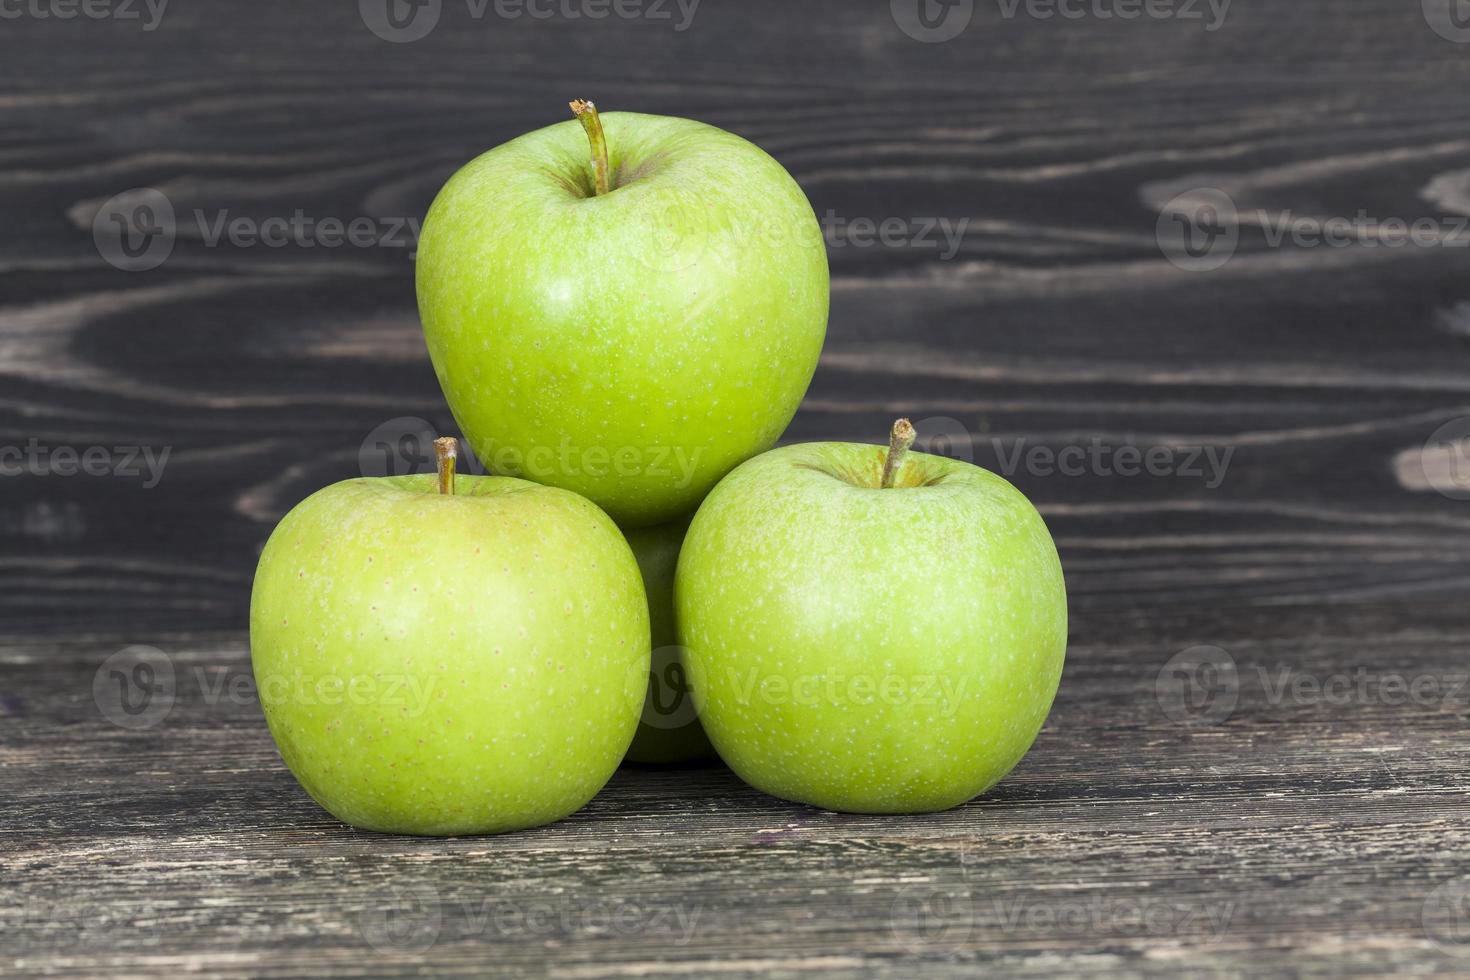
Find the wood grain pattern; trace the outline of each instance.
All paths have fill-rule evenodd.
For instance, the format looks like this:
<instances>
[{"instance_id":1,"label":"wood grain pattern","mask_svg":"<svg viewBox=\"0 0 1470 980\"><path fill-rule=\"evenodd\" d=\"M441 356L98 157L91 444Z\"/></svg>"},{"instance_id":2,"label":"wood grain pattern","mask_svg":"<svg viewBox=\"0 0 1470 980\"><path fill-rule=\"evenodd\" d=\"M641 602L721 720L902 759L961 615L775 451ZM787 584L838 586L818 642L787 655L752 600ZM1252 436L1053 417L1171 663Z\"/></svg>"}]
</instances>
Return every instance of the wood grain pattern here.
<instances>
[{"instance_id":1,"label":"wood grain pattern","mask_svg":"<svg viewBox=\"0 0 1470 980\"><path fill-rule=\"evenodd\" d=\"M367 29L354 4L170 2L153 31L134 20L22 16L0 20L0 446L46 453L46 462L0 479L0 876L0 971L22 975L415 975L683 976L1470 975L1470 815L1465 804L1470 503L1434 489L1463 478L1437 433L1470 415L1470 255L1452 231L1470 212L1470 46L1439 37L1419 3L1311 0L1233 5L1217 30L1185 20L1041 19L984 1L955 40L925 45L899 31L885 4L703 0L684 31L659 18L505 18L450 0L422 41L388 44ZM411 241L330 248L210 242L218 219L371 219L377 234L421 216L442 180L476 152L557 118L574 95L604 106L699 117L756 140L793 172L828 226L834 285L830 337L815 382L787 438L880 441L894 414L909 414L937 447L1003 471L1040 505L1061 547L1073 609L1069 664L1049 726L1024 764L992 794L950 814L899 820L826 814L757 795L721 768L624 770L586 810L560 825L505 838L431 842L354 834L315 808L282 768L247 689L246 613L253 562L275 519L316 486L359 473L364 440L407 417L453 431L422 347L413 300ZM1200 186L1226 191L1238 209L1236 254L1207 274L1176 269L1155 234L1169 199ZM103 260L92 225L115 196L141 187L163 192L180 220L170 255L155 269L126 273ZM92 692L100 663L129 643L156 646L176 672L173 710L149 729L113 725ZM1433 220L1435 243L1401 248L1276 244L1277 221ZM1173 657L1203 646L1237 703L1171 701ZM162 475L60 476L57 449L105 448L115 471L137 446L164 460ZM1156 473L1118 473L1119 447L1155 448L1166 462ZM1105 454L1072 476L1053 467L1068 447ZM903 223L889 244L862 244L862 224Z\"/></svg>"}]
</instances>

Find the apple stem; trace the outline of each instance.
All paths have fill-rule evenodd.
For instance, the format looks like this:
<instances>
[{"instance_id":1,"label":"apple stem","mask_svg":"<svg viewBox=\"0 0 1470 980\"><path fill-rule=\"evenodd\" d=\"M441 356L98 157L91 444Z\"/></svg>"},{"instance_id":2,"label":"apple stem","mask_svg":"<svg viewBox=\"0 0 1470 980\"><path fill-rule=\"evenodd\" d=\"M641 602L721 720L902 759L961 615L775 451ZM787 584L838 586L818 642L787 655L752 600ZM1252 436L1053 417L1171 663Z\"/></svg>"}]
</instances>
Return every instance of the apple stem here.
<instances>
[{"instance_id":1,"label":"apple stem","mask_svg":"<svg viewBox=\"0 0 1470 980\"><path fill-rule=\"evenodd\" d=\"M440 495L454 495L458 441L455 437L442 437L434 440L434 445L437 462L438 474L438 488Z\"/></svg>"},{"instance_id":2,"label":"apple stem","mask_svg":"<svg viewBox=\"0 0 1470 980\"><path fill-rule=\"evenodd\" d=\"M570 108L581 122L591 147L596 196L609 193L609 169L607 145L600 117L593 101L578 99L569 103Z\"/></svg>"},{"instance_id":3,"label":"apple stem","mask_svg":"<svg viewBox=\"0 0 1470 980\"><path fill-rule=\"evenodd\" d=\"M891 488L904 460L906 454L916 438L916 431L908 419L900 418L893 423L888 451L882 473L880 488Z\"/></svg>"}]
</instances>

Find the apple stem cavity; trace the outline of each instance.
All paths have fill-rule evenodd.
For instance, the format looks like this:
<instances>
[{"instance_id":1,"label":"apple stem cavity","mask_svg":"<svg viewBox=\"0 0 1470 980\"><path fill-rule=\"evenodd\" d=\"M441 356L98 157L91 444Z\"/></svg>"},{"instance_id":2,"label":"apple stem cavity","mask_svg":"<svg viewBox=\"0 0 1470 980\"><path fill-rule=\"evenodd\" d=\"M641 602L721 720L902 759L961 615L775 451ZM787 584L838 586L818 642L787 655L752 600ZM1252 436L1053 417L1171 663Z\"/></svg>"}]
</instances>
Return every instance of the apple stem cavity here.
<instances>
[{"instance_id":1,"label":"apple stem cavity","mask_svg":"<svg viewBox=\"0 0 1470 980\"><path fill-rule=\"evenodd\" d=\"M582 124L591 147L595 189L595 195L605 195L610 191L608 154L605 136L600 117L594 103L588 100L577 99L569 103L570 108Z\"/></svg>"},{"instance_id":2,"label":"apple stem cavity","mask_svg":"<svg viewBox=\"0 0 1470 980\"><path fill-rule=\"evenodd\" d=\"M880 488L892 488L905 456L915 440L917 432L907 418L899 418L892 426L888 451L881 477Z\"/></svg>"},{"instance_id":3,"label":"apple stem cavity","mask_svg":"<svg viewBox=\"0 0 1470 980\"><path fill-rule=\"evenodd\" d=\"M458 440L453 437L441 437L433 441L437 461L438 477L438 490L441 495L453 495L454 491L458 448Z\"/></svg>"}]
</instances>

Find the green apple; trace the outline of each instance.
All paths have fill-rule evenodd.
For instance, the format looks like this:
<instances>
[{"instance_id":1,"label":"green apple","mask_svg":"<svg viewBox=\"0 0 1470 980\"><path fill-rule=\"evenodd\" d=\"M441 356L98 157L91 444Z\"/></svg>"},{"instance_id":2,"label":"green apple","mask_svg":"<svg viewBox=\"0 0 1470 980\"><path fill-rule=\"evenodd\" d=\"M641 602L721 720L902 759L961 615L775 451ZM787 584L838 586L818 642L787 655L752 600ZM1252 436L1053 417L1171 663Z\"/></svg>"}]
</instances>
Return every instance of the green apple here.
<instances>
[{"instance_id":1,"label":"green apple","mask_svg":"<svg viewBox=\"0 0 1470 980\"><path fill-rule=\"evenodd\" d=\"M820 442L782 447L742 464L713 490L694 518L682 550L676 578L676 612L702 724L721 757L752 786L779 797L840 811L884 813L937 811L968 801L998 781L1026 754L1045 719L1060 681L1067 635L1066 590L1056 549L1038 512L1018 490L993 473L961 461L906 451L914 430L900 419L891 447Z\"/></svg>"},{"instance_id":2,"label":"green apple","mask_svg":"<svg viewBox=\"0 0 1470 980\"><path fill-rule=\"evenodd\" d=\"M624 532L639 565L649 605L652 651L648 687L641 720L626 758L637 763L677 763L708 757L714 752L699 723L681 649L677 644L673 604L674 581L680 547L689 521L683 520L629 531Z\"/></svg>"},{"instance_id":3,"label":"green apple","mask_svg":"<svg viewBox=\"0 0 1470 980\"><path fill-rule=\"evenodd\" d=\"M634 734L642 704L649 660L649 615L635 558L611 520L590 502L567 491L506 477L460 477L442 468L438 486L433 475L348 480L319 490L288 513L270 537L257 568L251 604L251 653L255 679L267 722L285 763L308 793L335 817L360 828L391 833L453 835L503 832L552 822L582 807L612 776Z\"/></svg>"},{"instance_id":4,"label":"green apple","mask_svg":"<svg viewBox=\"0 0 1470 980\"><path fill-rule=\"evenodd\" d=\"M686 516L733 466L773 445L790 421L815 370L827 323L830 279L822 231L801 188L778 163L754 144L714 127L686 119L629 113L598 115L590 103L577 102L578 118L526 134L476 157L445 183L426 216L418 242L416 288L428 351L450 408L478 457L492 471L570 489L596 502L623 527L645 526Z\"/></svg>"}]
</instances>

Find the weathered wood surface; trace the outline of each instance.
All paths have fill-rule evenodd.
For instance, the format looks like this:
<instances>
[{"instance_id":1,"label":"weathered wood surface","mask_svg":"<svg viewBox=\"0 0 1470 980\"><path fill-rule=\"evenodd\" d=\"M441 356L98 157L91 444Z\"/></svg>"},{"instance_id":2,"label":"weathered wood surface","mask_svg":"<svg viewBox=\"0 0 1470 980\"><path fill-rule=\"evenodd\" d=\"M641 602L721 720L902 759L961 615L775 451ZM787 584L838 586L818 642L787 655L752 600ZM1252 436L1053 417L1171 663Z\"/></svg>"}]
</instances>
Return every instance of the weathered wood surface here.
<instances>
[{"instance_id":1,"label":"weathered wood surface","mask_svg":"<svg viewBox=\"0 0 1470 980\"><path fill-rule=\"evenodd\" d=\"M1470 412L1470 253L1453 241L1455 221L1470 211L1470 48L1437 35L1446 6L1318 0L1234 5L1215 31L1193 21L1007 18L986 2L953 41L921 44L897 28L886 3L702 2L684 31L660 19L477 18L451 0L425 39L393 45L367 30L354 4L171 2L160 21L0 19L0 447L168 451L161 478L25 473L0 477L0 971L17 975L539 974L573 976L1470 974L1469 515L1451 456L1425 441ZM358 472L365 439L406 416L449 430L413 310L411 248L210 244L193 218L372 218L379 233L419 215L452 168L483 148L555 119L570 98L705 119L757 140L793 171L830 227L835 297L824 362L788 437L878 440L897 412L1009 476L1040 504L1063 552L1074 613L1068 667L1050 724L1022 766L988 797L949 814L899 819L824 814L757 795L720 768L624 771L582 814L544 830L493 839L431 841L359 835L319 812L279 764L249 689L245 616L253 561L274 520L312 488ZM1164 201L1201 185L1226 191L1243 212L1436 222L1436 245L1327 247L1272 242L1270 221L1241 220L1237 254L1214 272L1184 272L1166 260L1155 233ZM92 224L107 200L137 187L162 191L181 219L171 254L157 269L125 273L102 259ZM159 648L176 672L176 702L151 728L122 728L92 686L103 659L131 643ZM1021 451L1100 446L1114 454L1072 476L1004 461ZM1117 447L1167 449L1160 473L1118 474ZM856 245L857 219L909 228L887 247ZM1231 453L1221 477L1187 455L1196 445ZM1179 676L1211 682L1181 702ZM938 221L967 230L949 251Z\"/></svg>"}]
</instances>

